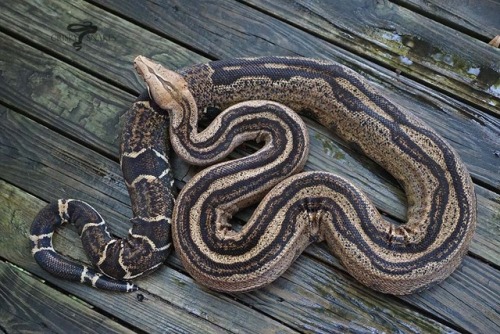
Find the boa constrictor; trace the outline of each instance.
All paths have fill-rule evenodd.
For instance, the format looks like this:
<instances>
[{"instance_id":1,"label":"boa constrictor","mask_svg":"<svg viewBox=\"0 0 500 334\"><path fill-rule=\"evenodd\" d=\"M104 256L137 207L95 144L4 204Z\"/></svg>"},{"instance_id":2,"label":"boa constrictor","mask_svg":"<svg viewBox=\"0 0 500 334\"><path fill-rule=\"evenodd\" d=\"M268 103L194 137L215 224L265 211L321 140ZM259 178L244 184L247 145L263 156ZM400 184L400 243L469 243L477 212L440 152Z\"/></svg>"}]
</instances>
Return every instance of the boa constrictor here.
<instances>
[{"instance_id":1,"label":"boa constrictor","mask_svg":"<svg viewBox=\"0 0 500 334\"><path fill-rule=\"evenodd\" d=\"M169 70L140 55L135 61L135 67L147 84L149 95L143 94L128 113L121 146L121 165L130 194L134 216L128 239L112 239L102 218L88 204L73 200L60 200L45 207L33 221L30 238L34 257L41 266L60 277L89 283L96 287L121 291L133 291L137 286L124 281L152 271L164 261L171 248L170 231L172 226L173 244L187 270L198 282L219 291L239 292L254 289L269 283L282 274L310 243L325 241L353 277L369 287L385 293L406 294L422 290L446 278L460 263L470 244L476 225L476 207L472 181L464 165L451 147L429 127L385 98L353 71L332 62L292 57L265 57L228 60L193 66L176 72ZM315 120L364 153L388 171L400 182L408 197L407 223L399 225L385 221L370 201L358 188L339 176L319 171L298 173L305 162L308 140L303 123L289 108ZM166 132L170 126L170 143L178 155L192 164L210 165L226 157L234 147L246 140L264 141L263 147L254 154L234 161L226 161L209 167L198 174L185 185L175 202L172 195L172 177L167 156ZM65 259L53 250L52 237L55 228L68 220L76 225L91 261L100 273ZM230 219L237 210L262 199L248 223L240 230L233 229ZM224 109L206 129L198 131L198 121L209 107Z\"/></svg>"}]
</instances>

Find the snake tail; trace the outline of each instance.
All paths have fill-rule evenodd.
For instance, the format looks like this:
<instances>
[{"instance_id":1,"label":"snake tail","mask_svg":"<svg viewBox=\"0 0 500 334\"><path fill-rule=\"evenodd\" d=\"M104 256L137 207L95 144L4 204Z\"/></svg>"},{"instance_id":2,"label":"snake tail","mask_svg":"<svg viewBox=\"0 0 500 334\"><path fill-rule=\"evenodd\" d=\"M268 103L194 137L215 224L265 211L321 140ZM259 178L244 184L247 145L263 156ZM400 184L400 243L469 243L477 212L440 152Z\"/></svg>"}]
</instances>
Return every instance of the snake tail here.
<instances>
[{"instance_id":1,"label":"snake tail","mask_svg":"<svg viewBox=\"0 0 500 334\"><path fill-rule=\"evenodd\" d=\"M173 204L173 178L167 156L168 152L167 141L167 116L154 110L146 96L141 96L125 115L125 124L122 136L121 153L121 167L131 200L133 215L131 221L132 227L129 231L127 238L121 239L113 238L108 231L106 223L98 212L88 204L82 201L63 199L49 204L39 212L32 224L30 234L30 242L33 256L40 266L55 276L66 280L79 281L97 288L115 291L128 292L138 290L137 286L126 281L156 270L163 263L171 250L170 226ZM84 250L93 266L93 268L65 258L54 250L52 240L55 229L64 223L70 223L75 225L81 238Z\"/></svg>"}]
</instances>

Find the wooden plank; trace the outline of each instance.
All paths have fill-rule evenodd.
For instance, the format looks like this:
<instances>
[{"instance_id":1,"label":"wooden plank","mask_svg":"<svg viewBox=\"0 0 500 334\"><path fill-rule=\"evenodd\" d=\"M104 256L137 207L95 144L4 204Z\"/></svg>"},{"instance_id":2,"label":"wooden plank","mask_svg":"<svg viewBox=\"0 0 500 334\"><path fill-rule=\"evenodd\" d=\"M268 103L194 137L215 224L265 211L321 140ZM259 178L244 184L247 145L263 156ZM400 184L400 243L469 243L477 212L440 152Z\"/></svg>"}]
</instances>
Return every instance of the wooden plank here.
<instances>
[{"instance_id":1,"label":"wooden plank","mask_svg":"<svg viewBox=\"0 0 500 334\"><path fill-rule=\"evenodd\" d=\"M332 256L324 245L313 245L307 250L307 254L320 261L310 261L302 256L296 262L282 277L273 284L275 297L269 297L266 293L248 294L243 295L239 298L249 305L258 305L275 316L284 317L289 324L297 322L307 324L314 315L309 315L303 319L301 314L281 314L279 309L274 310L268 299L278 298L286 301L288 296L299 291L303 296L318 295L327 300L326 304L314 303L323 307L325 312L346 312L345 316L348 321L339 323L328 329L338 332L347 332L351 328L355 328L359 325L358 321L349 318L349 311L358 312L362 310L372 312L372 316L379 318L404 316L398 312L390 314L383 311L379 313L372 310L380 311L378 304L379 300L398 299L385 296L360 286L345 272L334 271L330 270L330 264L335 264L335 268L343 269L337 260ZM500 297L500 277L497 270L489 266L485 266L481 261L468 257L454 274L438 286L426 291L401 298L409 304L438 316L449 324L455 325L459 331L477 333L490 333L497 332L500 328L500 317L497 312L498 301ZM286 306L295 309L310 306L309 300L299 299L299 303ZM399 327L388 327L385 331L392 332L405 328L406 324L395 324ZM175 266L181 266L180 262L175 259ZM463 291L467 291L466 296L462 295ZM479 275L474 273L481 270Z\"/></svg>"},{"instance_id":2,"label":"wooden plank","mask_svg":"<svg viewBox=\"0 0 500 334\"><path fill-rule=\"evenodd\" d=\"M494 333L500 331L500 317L499 313L500 287L500 276L498 270L490 266L486 266L481 262L475 259L467 257L463 264L458 270L460 274L451 276L450 279L443 282L439 291L432 289L417 295L406 296L403 299L428 311L434 314L435 311L444 309L451 310L445 315L447 321L453 321L458 313L463 317L463 327L473 333ZM458 297L466 289L467 298ZM472 309L474 313L467 313Z\"/></svg>"},{"instance_id":3,"label":"wooden plank","mask_svg":"<svg viewBox=\"0 0 500 334\"><path fill-rule=\"evenodd\" d=\"M275 292L276 284L249 295L254 299L252 310L223 295L201 288L190 279L167 267L139 282L141 287L152 299L159 300L153 307L158 308L155 317L165 309L160 301L167 301L178 308L211 320L217 325L230 330L232 324L250 331L266 332L271 329L257 328L264 326L274 328L280 324L270 319L251 320L269 311L273 319L297 319L291 323L294 329L328 332L335 328L352 321L365 330L376 328L380 329L415 326L421 330L432 328L440 332L448 330L389 297L383 297L375 303L366 294L366 289L348 278L334 289L353 292L353 299L349 299L351 306L337 302L338 307L324 309L331 303L320 295L311 293L297 282L287 283L286 278L280 280L277 286L285 285L284 291ZM114 184L108 184L97 176L91 178L93 185L92 190L81 182L70 185L75 175L67 175L72 166L81 166L83 161L89 161L88 172L102 175L106 159L92 151L74 143L12 111L4 110L0 115L0 148L6 149L0 153L0 161L16 160L12 167L24 170L23 177L15 177L9 162L0 166L6 172L3 177L18 184L30 174L29 181L20 185L31 192L38 194L29 184L44 179L46 192L40 196L51 198L62 188L65 196L87 199L97 195L117 192ZM53 282L88 302L99 303L98 292L87 296L88 292L77 284L60 282L45 273L32 261L26 241L29 222L43 204L38 200L34 202L28 196L2 190L0 193L7 193L6 208L3 217L13 217L12 212L26 212L24 219L3 219L0 214L0 221L11 221L5 229L10 237L3 240L9 244L0 245L4 258ZM395 315L389 323L382 317L373 317L373 308L346 315L346 309L352 309L358 297L363 303L376 304L378 309ZM57 248L76 258L83 259L83 252L79 243L75 243L76 234L56 244ZM124 216L123 212L110 212L111 216L106 215L112 231L125 236L128 225L116 223ZM99 211L103 207L120 208L121 204L111 196L100 201L91 201ZM329 267L324 271L328 279L335 277L338 270ZM134 310L122 312L152 312L136 304ZM47 147L56 152L69 152L51 156ZM303 305L299 308L287 308L282 305ZM266 299L265 306L254 301ZM167 263L179 260L172 256ZM303 270L315 266L309 263ZM121 313L114 315L121 318L126 316ZM113 170L119 170L115 162ZM22 204L29 208L18 207Z\"/></svg>"},{"instance_id":4,"label":"wooden plank","mask_svg":"<svg viewBox=\"0 0 500 334\"><path fill-rule=\"evenodd\" d=\"M66 61L84 68L94 76L101 78L120 86L139 91L143 89L142 82L137 79L131 65L135 57L146 52L156 60L173 67L180 67L189 65L193 62L203 62L207 59L179 46L170 41L137 26L132 23L111 14L82 0L70 1L61 1L47 0L41 5L29 0L10 2L0 2L0 17L3 29L14 33L45 51L58 56ZM96 26L98 30L92 39L84 39L82 47L78 52L72 45L77 35L67 30L69 24L80 23L84 21L90 21Z\"/></svg>"},{"instance_id":5,"label":"wooden plank","mask_svg":"<svg viewBox=\"0 0 500 334\"><path fill-rule=\"evenodd\" d=\"M117 155L120 126L117 110L123 110L123 101L129 102L134 99L131 95L110 85L93 85L86 88L90 96L85 101L73 98L76 91L84 87L82 76L88 80L94 80L96 76L129 91L141 91L145 88L133 71L132 62L135 57L147 50L152 57L173 67L186 65L193 61L203 62L207 60L195 54L143 29L137 33L137 26L119 18L109 19L109 13L82 1L68 2L48 1L41 6L29 1L17 1L9 4L0 2L0 17L8 29L35 44L40 48L51 52L71 63L77 63L93 75L91 76L67 66L59 67L56 60L38 51L24 55L32 66L18 72L23 63L17 61L17 52L14 58L4 58L7 54L1 53L6 67L11 67L11 71L3 74L1 84L11 88L2 98L4 102L23 109L23 105L31 105L28 109L33 116L41 122L65 132L70 136L74 133L83 133L84 140L97 149L111 155ZM90 20L99 27L99 33L108 39L103 43L91 42L85 44L80 51L75 51L71 45L73 38L66 28L68 24L80 22ZM29 97L18 96L18 92L25 92L27 87L23 84L36 85L35 94ZM86 120L82 113L89 109L98 110L101 117ZM16 46L9 46L10 41L2 40L2 45L14 52ZM50 60L42 65L38 61L39 54ZM61 122L64 118L70 116L79 123ZM98 99L99 94L108 95L108 100ZM141 44L137 45L137 39L127 36L140 36ZM93 127L97 137L86 130ZM74 75L73 81L67 79L67 75ZM98 138L106 138L104 146ZM49 80L51 89L46 89Z\"/></svg>"},{"instance_id":6,"label":"wooden plank","mask_svg":"<svg viewBox=\"0 0 500 334\"><path fill-rule=\"evenodd\" d=\"M441 318L449 323L456 323L459 318L461 329L474 333L492 333L500 331L500 316L498 312L498 302L500 298L500 275L498 269L472 257L466 257L460 267L447 279L439 285L420 293L401 297L405 301L434 315L439 314ZM312 246L309 253L323 263L332 263L337 267L342 268L341 264L333 257L324 245ZM497 217L500 210L497 210Z\"/></svg>"},{"instance_id":7,"label":"wooden plank","mask_svg":"<svg viewBox=\"0 0 500 334\"><path fill-rule=\"evenodd\" d=\"M66 295L48 286L22 269L0 261L0 327L2 331L13 333L18 332L47 332L62 333L75 332L110 333L132 333L135 332L119 324L113 320L99 313L81 301L71 296Z\"/></svg>"},{"instance_id":8,"label":"wooden plank","mask_svg":"<svg viewBox=\"0 0 500 334\"><path fill-rule=\"evenodd\" d=\"M391 69L398 69L407 76L423 81L435 88L479 106L499 115L500 95L500 71L497 51L489 45L428 19L389 1L379 1L347 0L331 2L306 1L300 0L293 2L284 0L276 1L252 0L242 2L250 3L286 21L307 28L303 31L233 0L192 1L155 3L141 2L118 3L110 0L97 0L99 4L176 40L180 40L193 47L218 58L226 57L273 54L295 54L318 57L331 57L333 47L328 42L332 42L367 58L373 59ZM313 37L309 32L319 35L322 39Z\"/></svg>"},{"instance_id":9,"label":"wooden plank","mask_svg":"<svg viewBox=\"0 0 500 334\"><path fill-rule=\"evenodd\" d=\"M488 108L497 115L500 95L500 70L496 50L486 44L409 10L392 2L386 1L371 2L346 0L333 2L288 1L244 0L243 2L255 6L264 11L318 35L327 40L338 44L367 58L374 59L409 76L425 82L440 90L445 90L450 94Z\"/></svg>"},{"instance_id":10,"label":"wooden plank","mask_svg":"<svg viewBox=\"0 0 500 334\"><path fill-rule=\"evenodd\" d=\"M474 333L491 333L500 331L500 319L498 314L494 309L500 297L500 279L497 271L490 267L481 265L481 262L468 257L461 268L446 281L438 287L425 292L401 298L410 304L421 308L421 309L443 318L447 323L460 325L460 330L465 330ZM293 281L298 280L302 286L310 289L323 296L331 303L336 303L340 300L352 302L351 307L365 310L376 309L380 295L366 290L356 292L352 290L331 289L333 280L337 285L339 282L353 280L348 274L341 275L335 272L333 277L323 262L316 262L303 267L302 263L303 259L299 259L297 268L290 274L286 273L284 277ZM384 312L373 315L377 317L404 317L403 313L391 315ZM466 299L457 291L467 289L467 295ZM479 280L474 273L477 270L482 270ZM387 331L391 332L404 327L400 325ZM358 303L360 300L368 300L365 302ZM480 279L482 284L476 284ZM458 324L456 318L461 318ZM474 313L467 313L474 309ZM342 333L348 329L341 329Z\"/></svg>"},{"instance_id":11,"label":"wooden plank","mask_svg":"<svg viewBox=\"0 0 500 334\"><path fill-rule=\"evenodd\" d=\"M0 98L33 117L42 119L52 127L91 147L101 148L117 161L118 153L119 115L132 104L133 96L96 79L68 65L4 35L0 34L0 42L7 46L0 58L9 63L9 70L2 73L4 80L0 81ZM311 142L310 157L306 168L328 170L341 174L359 185L374 201L381 210L394 217L405 219L405 198L395 181L372 162L365 157L344 146L328 132L309 123ZM482 123L468 122L462 128L467 128L469 123L482 135L469 138L463 136L460 123L447 122L448 126L442 125L438 118L433 124L444 130L453 130L455 148L470 161L479 165L475 170L482 170L488 175L496 175L499 167L494 160L483 165L481 152L485 151L484 147L494 147L494 138L495 124L483 118ZM69 191L79 184L89 190L103 177L106 183L119 185L119 191L114 190L111 194L121 205L112 209L127 213L123 218L129 217L128 204L128 196L124 185L120 183L121 173L117 168L114 172L109 162L102 162L104 166L99 166L97 175L89 163L80 162L77 166L66 165L67 174L72 177L64 187L64 191ZM480 206L479 225L475 238L479 241L472 246L475 254L496 264L500 263L497 253L500 230L488 228L499 225L499 218L489 213L492 202L480 196L479 201ZM52 194L47 179L43 178L38 183L29 186L35 188L37 193L49 199ZM103 202L108 195L107 191L93 190L93 198L81 198L90 202ZM49 156L55 152L64 160L68 152L59 152L57 148L49 147L45 155ZM14 164L11 171L13 180L17 178L19 171ZM183 178L186 169L181 168L176 170L178 178ZM440 119L444 121L447 109L438 104L445 112ZM104 207L104 215L110 214L111 209ZM14 80L15 77L28 78L24 80ZM22 180L16 181L18 185L26 182ZM85 87L85 89L76 89L70 87ZM497 166L490 172L491 165ZM23 50L20 57L19 50Z\"/></svg>"},{"instance_id":12,"label":"wooden plank","mask_svg":"<svg viewBox=\"0 0 500 334\"><path fill-rule=\"evenodd\" d=\"M398 0L393 1L412 10L435 19L442 23L455 29L463 31L482 38L484 42L488 42L500 32L500 21L498 16L500 12L500 1L484 0L464 1L460 0L450 1L428 0Z\"/></svg>"},{"instance_id":13,"label":"wooden plank","mask_svg":"<svg viewBox=\"0 0 500 334\"><path fill-rule=\"evenodd\" d=\"M500 121L473 108L429 90L421 85L395 80L393 75L378 71L370 74L370 77L382 92L396 102L422 118L452 143L467 164L474 178L500 191L500 166L494 153L498 148L496 142L500 132ZM137 80L131 65L126 69L128 59L116 60L108 54L108 50L116 47L112 42L104 48L83 48L76 53L66 44L53 41L48 37L65 30L65 17L70 10L72 14L72 20L81 21L85 20L89 12L94 22L106 22L106 14L96 7L76 1L76 6L60 2L50 3L49 12L58 19L56 25L49 30L45 23L48 14L43 6L36 6L30 2L18 2L0 10L0 15L9 21L16 33L32 40L41 45L50 45L60 58L75 57L87 71L93 73L98 72L109 81L115 82L131 91L139 91L143 89L143 84ZM56 80L52 83L63 85L55 90L60 97L57 101L45 101L45 106L33 109L32 97L25 99L16 97L25 85L30 84L34 91L45 91L44 87L34 87L32 82L36 77L30 78L32 71L42 77L53 69L66 73L71 73L76 69L66 66L59 70L60 63L48 59L45 68L41 69L37 61L39 53L35 53L30 59L17 62L10 57L8 61L13 73L22 73L21 78L29 78L30 83L6 77L4 100L30 113L44 122L51 122L47 108L57 116L52 122L53 126L70 135L79 131L72 126L65 128L57 122L59 115L63 114L74 122L86 118L79 111L83 108L100 108L102 119L96 118L97 126L103 125L98 133L99 137L110 143L99 148L110 154L116 154L117 142L116 119L105 121L112 109L128 107L117 105L126 98L122 92L116 93L112 99L98 105L91 103L98 101L100 86L93 85L92 96L85 103L75 100L71 101L59 92L74 92L71 88ZM124 52L131 57L146 50L150 56L163 62L167 56L159 51L163 48L170 50L173 55L165 64L174 68L185 65L190 53L158 36L116 17L113 22L115 26L101 29L105 35L116 35L120 31L125 31L132 36L134 32L139 37L130 39L134 43L121 43L116 52ZM28 27L14 25L15 22L34 22ZM478 135L464 138L463 133L474 133ZM207 60L193 57L193 63ZM35 98L41 100L48 96L41 94ZM151 44L158 44L158 48L150 48ZM120 49L126 44L128 47L127 51ZM98 64L90 59L94 58L99 58ZM80 88L83 81L77 81ZM16 52L14 46L9 51ZM357 69L366 72L367 68ZM187 53L182 57L175 55ZM57 71L51 71L57 75Z\"/></svg>"}]
</instances>

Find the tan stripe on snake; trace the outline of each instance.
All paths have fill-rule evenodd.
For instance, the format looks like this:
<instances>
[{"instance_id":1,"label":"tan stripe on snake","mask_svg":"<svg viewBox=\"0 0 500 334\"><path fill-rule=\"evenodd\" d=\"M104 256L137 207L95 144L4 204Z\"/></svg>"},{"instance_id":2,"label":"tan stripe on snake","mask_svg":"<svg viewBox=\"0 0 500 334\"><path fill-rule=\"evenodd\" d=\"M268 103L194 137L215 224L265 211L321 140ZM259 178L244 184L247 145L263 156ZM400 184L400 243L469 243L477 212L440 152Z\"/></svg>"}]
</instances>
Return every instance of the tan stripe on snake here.
<instances>
[{"instance_id":1,"label":"tan stripe on snake","mask_svg":"<svg viewBox=\"0 0 500 334\"><path fill-rule=\"evenodd\" d=\"M426 125L382 96L353 71L334 63L303 58L273 57L217 61L172 72L143 57L135 59L135 68L146 82L151 97L141 96L127 114L121 148L121 162L133 209L132 227L126 239L113 239L101 217L88 203L72 200L59 200L42 209L32 224L30 239L33 256L42 267L57 276L90 284L95 287L120 291L135 291L137 286L116 279L130 279L153 271L163 263L171 248L170 228L172 224L173 244L188 272L200 283L220 291L239 292L258 288L274 280L283 273L310 243L324 241L353 277L373 289L392 294L405 294L419 291L443 280L459 265L470 244L476 225L476 205L472 181L459 157L445 141ZM300 172L308 153L307 131L299 118L290 108L317 121L360 150L391 173L401 184L408 197L407 223L398 225L385 221L367 197L356 187L341 177L325 172ZM214 165L202 171L185 185L178 197L172 213L172 177L166 151L166 113L170 114L170 141L177 154L192 164L209 165L226 157L237 145L246 140L264 141L263 148L254 154L237 160ZM65 259L53 249L52 240L54 230L64 222L74 222L82 238L84 249L99 272ZM239 231L233 230L229 219L238 210L263 198L248 223ZM198 132L198 121L208 107L227 108L204 131Z\"/></svg>"},{"instance_id":2,"label":"tan stripe on snake","mask_svg":"<svg viewBox=\"0 0 500 334\"><path fill-rule=\"evenodd\" d=\"M267 165L247 165L243 162L228 162L208 168L188 182L177 198L172 221L174 246L188 272L200 283L216 290L238 292L257 288L274 280L285 271L296 258L310 243L325 241L350 274L367 286L386 293L401 294L416 292L444 279L457 267L466 253L475 229L476 207L472 181L459 157L449 145L429 127L382 96L353 71L333 63L302 58L274 57L229 60L194 66L177 72L170 71L144 57L135 59L136 69L146 82L151 98L171 116L171 145L181 157L192 163L203 164L204 143L221 127L231 127L233 124L212 124L207 131L197 132L197 119L207 107L223 108L245 100L274 101L283 104L315 120L355 146L388 171L400 182L408 197L407 222L399 226L385 221L365 195L356 187L342 178L326 172L301 173L283 180L267 194L241 231L232 230L229 220L237 210L259 198L257 191L265 192L284 177L279 169L290 164L284 154ZM287 131L284 139L292 142L296 133ZM210 163L223 157L222 150L205 163Z\"/></svg>"}]
</instances>

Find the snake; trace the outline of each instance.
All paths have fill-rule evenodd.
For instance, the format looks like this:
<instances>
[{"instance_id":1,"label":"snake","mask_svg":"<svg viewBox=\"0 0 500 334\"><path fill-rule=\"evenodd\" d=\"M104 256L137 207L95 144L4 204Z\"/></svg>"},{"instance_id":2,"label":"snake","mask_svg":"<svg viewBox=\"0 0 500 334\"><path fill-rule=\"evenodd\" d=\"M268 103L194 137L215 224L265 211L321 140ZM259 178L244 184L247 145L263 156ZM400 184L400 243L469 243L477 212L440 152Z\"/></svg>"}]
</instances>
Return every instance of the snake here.
<instances>
[{"instance_id":1,"label":"snake","mask_svg":"<svg viewBox=\"0 0 500 334\"><path fill-rule=\"evenodd\" d=\"M47 205L35 218L30 233L32 252L37 262L54 275L109 290L134 291L138 287L127 280L154 271L163 262L173 246L185 269L198 283L221 292L247 292L271 283L283 274L310 244L323 242L340 261L346 271L360 283L383 293L402 295L418 292L438 284L457 268L468 251L476 226L476 201L472 179L460 157L450 145L430 127L407 110L389 100L355 71L333 61L296 57L261 57L218 60L173 71L143 56L134 59L135 70L146 83L147 89L128 112L122 137L121 162L133 209L132 227L126 239L112 239L100 214L83 201L59 200ZM317 122L388 171L399 182L407 197L407 222L401 223L386 220L360 188L345 178L327 171L302 171L308 151L307 131L296 113ZM53 249L52 238L55 228L66 221L76 225L89 258L97 270L66 260ZM171 146L177 155L191 164L207 166L186 183L174 200L173 181L166 146ZM260 142L262 147L252 154L233 160L226 159L233 149L248 139ZM257 203L251 218L241 227L235 227L233 217L239 210ZM214 120L202 131L198 123L207 117Z\"/></svg>"}]
</instances>

